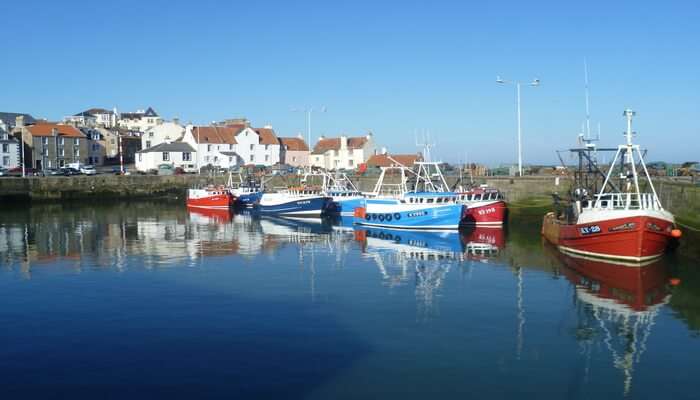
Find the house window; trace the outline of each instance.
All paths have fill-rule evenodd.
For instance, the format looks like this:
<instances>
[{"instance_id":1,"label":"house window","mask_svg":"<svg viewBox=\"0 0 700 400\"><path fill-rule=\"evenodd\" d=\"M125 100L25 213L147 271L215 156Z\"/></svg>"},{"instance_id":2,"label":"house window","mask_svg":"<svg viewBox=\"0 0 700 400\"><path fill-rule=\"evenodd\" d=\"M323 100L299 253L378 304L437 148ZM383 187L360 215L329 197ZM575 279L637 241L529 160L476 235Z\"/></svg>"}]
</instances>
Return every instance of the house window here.
<instances>
[{"instance_id":1,"label":"house window","mask_svg":"<svg viewBox=\"0 0 700 400\"><path fill-rule=\"evenodd\" d=\"M268 150L269 149L269 145L267 143L265 146L265 150Z\"/></svg>"},{"instance_id":2,"label":"house window","mask_svg":"<svg viewBox=\"0 0 700 400\"><path fill-rule=\"evenodd\" d=\"M250 161L253 162L254 162L254 155L250 155Z\"/></svg>"},{"instance_id":3,"label":"house window","mask_svg":"<svg viewBox=\"0 0 700 400\"><path fill-rule=\"evenodd\" d=\"M79 148L75 148L74 151L74 157L78 157L80 156L80 152Z\"/></svg>"},{"instance_id":4,"label":"house window","mask_svg":"<svg viewBox=\"0 0 700 400\"><path fill-rule=\"evenodd\" d=\"M229 156L229 163L233 163L233 157L231 156Z\"/></svg>"},{"instance_id":5,"label":"house window","mask_svg":"<svg viewBox=\"0 0 700 400\"><path fill-rule=\"evenodd\" d=\"M64 157L65 155L64 148L59 148L59 156Z\"/></svg>"},{"instance_id":6,"label":"house window","mask_svg":"<svg viewBox=\"0 0 700 400\"><path fill-rule=\"evenodd\" d=\"M294 155L292 158L293 163L294 162L298 161L297 160L297 159Z\"/></svg>"},{"instance_id":7,"label":"house window","mask_svg":"<svg viewBox=\"0 0 700 400\"><path fill-rule=\"evenodd\" d=\"M170 160L169 153L170 152L163 152L162 155L162 160L164 161L168 161Z\"/></svg>"},{"instance_id":8,"label":"house window","mask_svg":"<svg viewBox=\"0 0 700 400\"><path fill-rule=\"evenodd\" d=\"M269 155L265 155L265 161L268 162L269 160Z\"/></svg>"},{"instance_id":9,"label":"house window","mask_svg":"<svg viewBox=\"0 0 700 400\"><path fill-rule=\"evenodd\" d=\"M10 161L9 158L9 156L3 156L3 166L8 166Z\"/></svg>"},{"instance_id":10,"label":"house window","mask_svg":"<svg viewBox=\"0 0 700 400\"><path fill-rule=\"evenodd\" d=\"M185 161L191 161L191 153L189 152L183 152L182 156L182 160Z\"/></svg>"},{"instance_id":11,"label":"house window","mask_svg":"<svg viewBox=\"0 0 700 400\"><path fill-rule=\"evenodd\" d=\"M149 137L152 137L150 138L154 137L154 133L152 131L150 132L149 133Z\"/></svg>"},{"instance_id":12,"label":"house window","mask_svg":"<svg viewBox=\"0 0 700 400\"><path fill-rule=\"evenodd\" d=\"M43 137L42 140L42 144L44 145L48 145L48 137Z\"/></svg>"},{"instance_id":13,"label":"house window","mask_svg":"<svg viewBox=\"0 0 700 400\"><path fill-rule=\"evenodd\" d=\"M348 165L351 167L353 167L354 163L354 160L348 160Z\"/></svg>"},{"instance_id":14,"label":"house window","mask_svg":"<svg viewBox=\"0 0 700 400\"><path fill-rule=\"evenodd\" d=\"M140 153L138 153L138 161L141 162L142 160L142 154Z\"/></svg>"},{"instance_id":15,"label":"house window","mask_svg":"<svg viewBox=\"0 0 700 400\"><path fill-rule=\"evenodd\" d=\"M65 141L63 137L61 137L59 141L60 146L61 145L64 145Z\"/></svg>"},{"instance_id":16,"label":"house window","mask_svg":"<svg viewBox=\"0 0 700 400\"><path fill-rule=\"evenodd\" d=\"M254 146L254 144L250 144L250 150L253 151L254 149L255 144Z\"/></svg>"},{"instance_id":17,"label":"house window","mask_svg":"<svg viewBox=\"0 0 700 400\"><path fill-rule=\"evenodd\" d=\"M151 146L151 141L146 141L146 148L150 148Z\"/></svg>"},{"instance_id":18,"label":"house window","mask_svg":"<svg viewBox=\"0 0 700 400\"><path fill-rule=\"evenodd\" d=\"M74 144L75 146L79 146L80 144L80 142L78 138L75 138L74 140Z\"/></svg>"},{"instance_id":19,"label":"house window","mask_svg":"<svg viewBox=\"0 0 700 400\"><path fill-rule=\"evenodd\" d=\"M45 146L42 150L42 155L47 157L48 155L48 148L46 147Z\"/></svg>"},{"instance_id":20,"label":"house window","mask_svg":"<svg viewBox=\"0 0 700 400\"><path fill-rule=\"evenodd\" d=\"M209 153L212 149L212 145L210 144L208 145L207 146L207 150Z\"/></svg>"},{"instance_id":21,"label":"house window","mask_svg":"<svg viewBox=\"0 0 700 400\"><path fill-rule=\"evenodd\" d=\"M9 144L2 144L2 152L5 153L9 153Z\"/></svg>"},{"instance_id":22,"label":"house window","mask_svg":"<svg viewBox=\"0 0 700 400\"><path fill-rule=\"evenodd\" d=\"M229 150L231 150L232 152L233 148L233 144L229 144Z\"/></svg>"},{"instance_id":23,"label":"house window","mask_svg":"<svg viewBox=\"0 0 700 400\"><path fill-rule=\"evenodd\" d=\"M337 166L339 165L339 160L334 160L334 165Z\"/></svg>"}]
</instances>

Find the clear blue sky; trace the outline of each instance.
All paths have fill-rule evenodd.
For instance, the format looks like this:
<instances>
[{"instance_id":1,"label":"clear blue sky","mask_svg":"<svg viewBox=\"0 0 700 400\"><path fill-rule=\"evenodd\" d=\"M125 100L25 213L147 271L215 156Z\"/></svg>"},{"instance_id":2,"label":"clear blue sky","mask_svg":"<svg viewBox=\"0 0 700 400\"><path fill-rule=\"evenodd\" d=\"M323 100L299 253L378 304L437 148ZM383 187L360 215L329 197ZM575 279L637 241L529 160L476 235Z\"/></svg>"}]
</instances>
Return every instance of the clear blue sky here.
<instances>
[{"instance_id":1,"label":"clear blue sky","mask_svg":"<svg viewBox=\"0 0 700 400\"><path fill-rule=\"evenodd\" d=\"M556 163L554 150L573 145L584 118L583 57L589 62L593 127L601 122L604 144L613 145L622 141L624 107L637 110L636 128L639 142L650 149L649 159L676 161L700 159L700 125L697 120L700 109L700 7L697 2L567 2L320 1L196 1L42 2L25 0L4 2L0 39L2 47L0 111L28 112L36 116L55 120L90 107L118 107L122 112L153 106L162 116L201 123L244 115L256 125L271 123L279 135L288 136L305 130L305 116L289 111L294 107L326 105L327 113L313 116L313 135L361 134L372 129L379 143L396 152L415 152L414 131L429 130L437 142L436 155L447 161L469 160L491 164L516 161L515 88L495 84L496 75L526 81L538 76L543 86L523 89L523 129L525 162Z\"/></svg>"}]
</instances>

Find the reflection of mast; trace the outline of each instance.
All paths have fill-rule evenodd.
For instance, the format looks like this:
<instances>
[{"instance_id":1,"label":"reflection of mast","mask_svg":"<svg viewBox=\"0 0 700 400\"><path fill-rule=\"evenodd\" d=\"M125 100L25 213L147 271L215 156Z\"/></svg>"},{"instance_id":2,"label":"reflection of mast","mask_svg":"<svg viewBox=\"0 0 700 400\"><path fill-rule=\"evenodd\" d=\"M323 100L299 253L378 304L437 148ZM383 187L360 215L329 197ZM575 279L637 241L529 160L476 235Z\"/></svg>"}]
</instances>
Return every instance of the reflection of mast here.
<instances>
[{"instance_id":1,"label":"reflection of mast","mask_svg":"<svg viewBox=\"0 0 700 400\"><path fill-rule=\"evenodd\" d=\"M523 347L524 333L525 318L524 314L523 293L523 272L521 267L517 267L517 317L518 321L517 340L517 359L520 359Z\"/></svg>"},{"instance_id":2,"label":"reflection of mast","mask_svg":"<svg viewBox=\"0 0 700 400\"><path fill-rule=\"evenodd\" d=\"M669 300L668 289L665 284L667 273L664 265L658 261L652 263L631 265L613 264L583 257L560 256L567 267L563 270L568 279L575 285L575 301L581 323L577 331L577 339L581 344L588 359L595 343L593 339L597 336L601 336L601 340L612 356L613 366L623 373L623 392L626 397L631 391L635 363L639 362L646 349L646 344L659 311Z\"/></svg>"}]
</instances>

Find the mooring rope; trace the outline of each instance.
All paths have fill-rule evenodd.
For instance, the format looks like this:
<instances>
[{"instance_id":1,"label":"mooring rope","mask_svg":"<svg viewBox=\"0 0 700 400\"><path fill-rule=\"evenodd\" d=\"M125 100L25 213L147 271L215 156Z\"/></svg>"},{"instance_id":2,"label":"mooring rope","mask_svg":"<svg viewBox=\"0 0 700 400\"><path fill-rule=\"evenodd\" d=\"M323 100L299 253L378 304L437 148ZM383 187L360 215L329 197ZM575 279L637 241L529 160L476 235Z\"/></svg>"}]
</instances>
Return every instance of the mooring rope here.
<instances>
[{"instance_id":1,"label":"mooring rope","mask_svg":"<svg viewBox=\"0 0 700 400\"><path fill-rule=\"evenodd\" d=\"M676 222L676 224L688 229L696 232L700 232L700 228L698 228L681 223L680 222Z\"/></svg>"}]
</instances>

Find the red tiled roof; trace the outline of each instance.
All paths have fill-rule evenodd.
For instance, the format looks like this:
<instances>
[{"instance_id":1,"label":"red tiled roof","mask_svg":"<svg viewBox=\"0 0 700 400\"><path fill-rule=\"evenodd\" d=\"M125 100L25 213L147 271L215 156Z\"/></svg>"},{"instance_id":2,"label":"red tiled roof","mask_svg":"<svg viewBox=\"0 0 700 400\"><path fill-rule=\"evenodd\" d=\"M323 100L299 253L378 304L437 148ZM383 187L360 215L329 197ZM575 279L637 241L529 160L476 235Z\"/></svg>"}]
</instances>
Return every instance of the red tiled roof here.
<instances>
[{"instance_id":1,"label":"red tiled roof","mask_svg":"<svg viewBox=\"0 0 700 400\"><path fill-rule=\"evenodd\" d=\"M272 145L279 144L277 137L275 134L273 129L269 128L254 128L254 131L259 135L260 139L259 143L266 145Z\"/></svg>"},{"instance_id":2,"label":"red tiled roof","mask_svg":"<svg viewBox=\"0 0 700 400\"><path fill-rule=\"evenodd\" d=\"M370 157L367 162L367 165L371 167L388 167L394 165L398 163L408 167L411 167L416 161L420 161L423 157L421 155L413 154L396 154L392 155L388 154L378 154ZM391 160L395 160L395 162Z\"/></svg>"},{"instance_id":3,"label":"red tiled roof","mask_svg":"<svg viewBox=\"0 0 700 400\"><path fill-rule=\"evenodd\" d=\"M341 146L340 138L325 138L319 140L315 146L312 154L322 154L329 150L339 150ZM367 137L364 136L360 137L347 137L347 149L358 149L363 147L367 141Z\"/></svg>"},{"instance_id":4,"label":"red tiled roof","mask_svg":"<svg viewBox=\"0 0 700 400\"><path fill-rule=\"evenodd\" d=\"M85 138L86 136L76 128L70 125L66 125L51 123L39 123L35 125L27 126L27 128L32 135L33 136L53 136L53 129L56 129L58 136L68 137Z\"/></svg>"},{"instance_id":5,"label":"red tiled roof","mask_svg":"<svg viewBox=\"0 0 700 400\"><path fill-rule=\"evenodd\" d=\"M200 143L229 144L237 144L235 136L244 129L244 126L234 125L221 127L214 126L194 127L192 132L195 142Z\"/></svg>"},{"instance_id":6,"label":"red tiled roof","mask_svg":"<svg viewBox=\"0 0 700 400\"><path fill-rule=\"evenodd\" d=\"M306 143L303 139L296 137L280 137L279 140L280 144L288 150L293 151L308 151L309 149Z\"/></svg>"}]
</instances>

